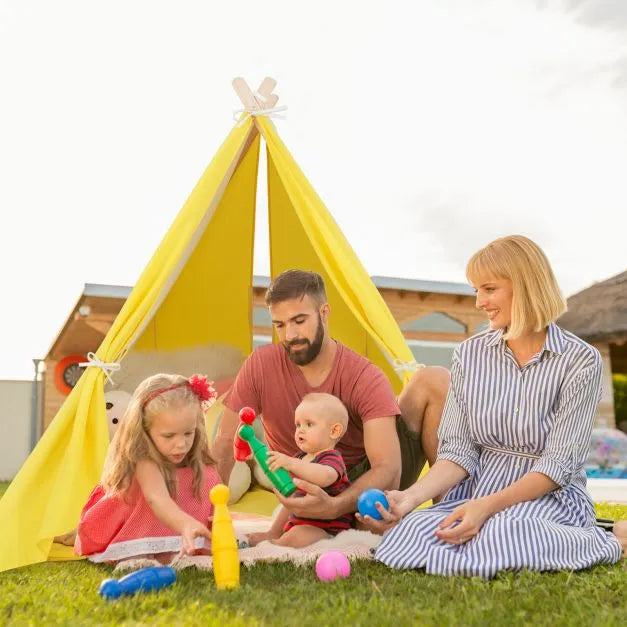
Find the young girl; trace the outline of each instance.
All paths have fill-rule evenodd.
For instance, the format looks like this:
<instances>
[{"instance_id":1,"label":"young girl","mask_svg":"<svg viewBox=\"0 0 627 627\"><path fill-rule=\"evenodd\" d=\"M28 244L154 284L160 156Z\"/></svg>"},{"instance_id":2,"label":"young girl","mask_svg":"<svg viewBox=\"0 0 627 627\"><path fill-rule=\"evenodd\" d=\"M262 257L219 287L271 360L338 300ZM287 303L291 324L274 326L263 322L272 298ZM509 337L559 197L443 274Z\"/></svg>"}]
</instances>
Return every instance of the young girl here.
<instances>
[{"instance_id":1,"label":"young girl","mask_svg":"<svg viewBox=\"0 0 627 627\"><path fill-rule=\"evenodd\" d=\"M348 423L348 412L340 399L328 393L310 393L305 396L295 411L295 441L301 452L292 457L275 451L268 452L268 460L271 471L283 467L293 475L323 488L329 495L334 496L344 491L349 485L346 469L341 453L335 448L345 431ZM291 514L283 507L274 519L271 529L266 533L255 533L248 536L249 543L253 546L264 540L268 540L279 545L300 548L322 539L327 539L352 526L354 516L346 515L330 520L301 518ZM303 496L305 492L298 490L294 496Z\"/></svg>"},{"instance_id":2,"label":"young girl","mask_svg":"<svg viewBox=\"0 0 627 627\"><path fill-rule=\"evenodd\" d=\"M450 387L440 429L437 461L426 475L405 491L389 491L390 512L379 509L384 520L362 519L373 531L386 532L374 558L394 568L424 568L430 574L494 576L499 570L539 570L580 569L599 563L614 563L621 558L621 546L616 536L596 526L594 507L586 490L586 478L583 466L588 452L595 411L601 395L601 359L597 350L553 323L565 310L565 303L544 253L529 238L510 236L492 242L469 260L466 275L477 292L476 306L487 314L490 328L459 345L453 357ZM420 504L445 492L443 501L431 507L412 512Z\"/></svg>"},{"instance_id":3,"label":"young girl","mask_svg":"<svg viewBox=\"0 0 627 627\"><path fill-rule=\"evenodd\" d=\"M216 393L203 376L195 375L188 379L178 375L157 374L147 379L139 385L131 400L124 419L109 448L101 483L95 488L81 514L75 546L76 554L88 556L94 562L111 561L115 562L132 557L158 557L159 561L166 562L177 552L193 553L197 549L207 548L210 532L207 526L212 515L213 508L209 500L209 490L219 482L219 476L211 464L204 422L204 411L215 399Z\"/></svg>"}]
</instances>

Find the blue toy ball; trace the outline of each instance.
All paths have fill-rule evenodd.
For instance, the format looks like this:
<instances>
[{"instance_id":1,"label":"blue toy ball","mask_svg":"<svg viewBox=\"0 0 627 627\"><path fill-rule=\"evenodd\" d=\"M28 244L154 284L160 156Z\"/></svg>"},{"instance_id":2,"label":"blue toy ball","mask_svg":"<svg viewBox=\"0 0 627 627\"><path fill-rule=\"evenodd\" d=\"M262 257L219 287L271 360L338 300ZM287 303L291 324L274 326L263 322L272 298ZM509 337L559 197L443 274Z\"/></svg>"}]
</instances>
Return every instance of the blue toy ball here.
<instances>
[{"instance_id":1,"label":"blue toy ball","mask_svg":"<svg viewBox=\"0 0 627 627\"><path fill-rule=\"evenodd\" d=\"M359 497L357 502L359 513L363 516L367 515L374 519L379 520L383 518L375 506L376 502L380 502L387 511L389 508L389 504L383 492L383 491L374 488L363 491Z\"/></svg>"}]
</instances>

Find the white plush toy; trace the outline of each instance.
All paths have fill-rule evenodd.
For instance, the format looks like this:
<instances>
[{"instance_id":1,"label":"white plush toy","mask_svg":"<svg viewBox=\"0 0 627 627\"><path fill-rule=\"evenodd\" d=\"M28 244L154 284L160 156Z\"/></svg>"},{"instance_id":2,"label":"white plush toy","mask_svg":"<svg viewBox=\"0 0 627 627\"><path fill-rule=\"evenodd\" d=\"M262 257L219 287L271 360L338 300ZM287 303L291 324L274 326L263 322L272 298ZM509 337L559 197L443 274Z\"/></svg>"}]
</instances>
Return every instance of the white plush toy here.
<instances>
[{"instance_id":1,"label":"white plush toy","mask_svg":"<svg viewBox=\"0 0 627 627\"><path fill-rule=\"evenodd\" d=\"M121 422L125 414L131 398L131 394L123 390L115 390L105 392L105 397L109 434L109 439L111 441Z\"/></svg>"}]
</instances>

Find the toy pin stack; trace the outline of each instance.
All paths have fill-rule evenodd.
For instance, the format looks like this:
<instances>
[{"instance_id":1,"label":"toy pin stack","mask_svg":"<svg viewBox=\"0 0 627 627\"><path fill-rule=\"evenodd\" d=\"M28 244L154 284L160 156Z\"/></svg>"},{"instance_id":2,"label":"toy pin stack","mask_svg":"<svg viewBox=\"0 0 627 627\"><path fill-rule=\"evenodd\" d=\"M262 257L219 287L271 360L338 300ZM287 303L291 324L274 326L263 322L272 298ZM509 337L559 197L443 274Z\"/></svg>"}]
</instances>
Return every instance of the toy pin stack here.
<instances>
[{"instance_id":1,"label":"toy pin stack","mask_svg":"<svg viewBox=\"0 0 627 627\"><path fill-rule=\"evenodd\" d=\"M215 582L217 589L231 589L239 587L240 567L236 537L232 521L227 505L230 491L226 485L220 484L212 488L210 492L210 499L214 507L214 511L212 527L212 545L213 569Z\"/></svg>"},{"instance_id":2,"label":"toy pin stack","mask_svg":"<svg viewBox=\"0 0 627 627\"><path fill-rule=\"evenodd\" d=\"M292 481L290 474L283 467L275 471L270 470L267 460L268 447L256 438L252 424L256 417L253 409L249 407L245 407L240 410L239 415L241 421L235 436L234 445L234 456L239 461L246 461L249 457L254 456L266 475L281 494L286 497L290 496L296 491L296 487Z\"/></svg>"}]
</instances>

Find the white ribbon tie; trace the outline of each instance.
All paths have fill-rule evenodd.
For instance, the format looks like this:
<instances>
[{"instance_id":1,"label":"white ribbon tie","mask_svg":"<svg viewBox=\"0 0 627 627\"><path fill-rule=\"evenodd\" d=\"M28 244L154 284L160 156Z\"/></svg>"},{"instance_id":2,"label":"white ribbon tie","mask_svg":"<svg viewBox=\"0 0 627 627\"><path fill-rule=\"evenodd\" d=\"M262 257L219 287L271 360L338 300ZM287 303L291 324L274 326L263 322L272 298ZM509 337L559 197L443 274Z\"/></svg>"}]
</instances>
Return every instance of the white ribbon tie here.
<instances>
[{"instance_id":1,"label":"white ribbon tie","mask_svg":"<svg viewBox=\"0 0 627 627\"><path fill-rule=\"evenodd\" d=\"M113 380L111 374L120 370L120 363L114 362L109 362L109 363L101 361L93 352L89 352L87 355L88 362L78 363L79 367L86 368L92 366L98 367L103 371L108 382L113 384Z\"/></svg>"},{"instance_id":2,"label":"white ribbon tie","mask_svg":"<svg viewBox=\"0 0 627 627\"><path fill-rule=\"evenodd\" d=\"M414 372L420 368L424 367L424 364L418 364L415 359L407 362L397 358L393 360L392 364L395 371L401 373L410 372Z\"/></svg>"},{"instance_id":3,"label":"white ribbon tie","mask_svg":"<svg viewBox=\"0 0 627 627\"><path fill-rule=\"evenodd\" d=\"M279 113L287 110L288 106L278 106L276 107L256 109L248 108L241 109L234 111L233 116L234 119L237 123L236 127L241 127L250 117L265 116L275 119L285 119L285 116L279 115ZM257 92L255 92L254 96L263 102L267 100ZM239 116L244 113L247 113L242 119L238 121Z\"/></svg>"}]
</instances>

